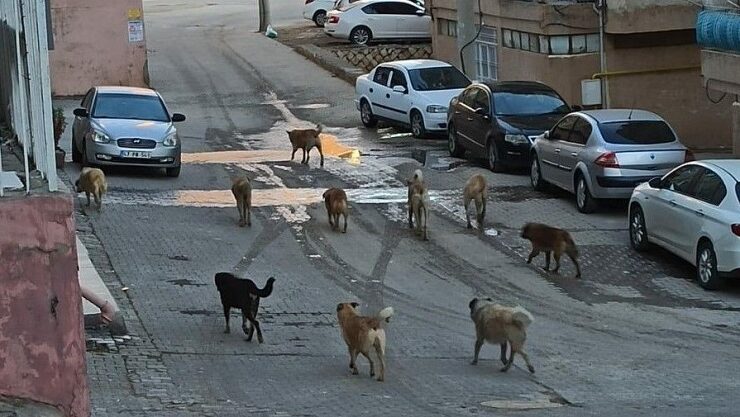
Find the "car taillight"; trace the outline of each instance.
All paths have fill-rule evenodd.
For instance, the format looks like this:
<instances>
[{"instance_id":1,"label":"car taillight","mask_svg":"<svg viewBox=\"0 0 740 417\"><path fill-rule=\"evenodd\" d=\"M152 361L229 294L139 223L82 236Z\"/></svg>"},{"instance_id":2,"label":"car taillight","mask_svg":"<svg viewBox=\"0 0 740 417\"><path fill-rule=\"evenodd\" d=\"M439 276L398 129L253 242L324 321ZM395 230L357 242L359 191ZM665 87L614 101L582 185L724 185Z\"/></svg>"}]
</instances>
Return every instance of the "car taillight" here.
<instances>
[{"instance_id":1,"label":"car taillight","mask_svg":"<svg viewBox=\"0 0 740 417\"><path fill-rule=\"evenodd\" d=\"M607 168L619 168L619 163L616 154L613 152L607 152L600 155L594 162L598 165Z\"/></svg>"},{"instance_id":2,"label":"car taillight","mask_svg":"<svg viewBox=\"0 0 740 417\"><path fill-rule=\"evenodd\" d=\"M740 236L740 224L732 224L731 227L732 232L737 236Z\"/></svg>"},{"instance_id":3,"label":"car taillight","mask_svg":"<svg viewBox=\"0 0 740 417\"><path fill-rule=\"evenodd\" d=\"M337 16L330 16L328 19L328 23L332 23L335 24L339 22L339 17Z\"/></svg>"},{"instance_id":4,"label":"car taillight","mask_svg":"<svg viewBox=\"0 0 740 417\"><path fill-rule=\"evenodd\" d=\"M685 152L684 162L688 162L696 160L695 159L695 157L692 151L687 149Z\"/></svg>"}]
</instances>

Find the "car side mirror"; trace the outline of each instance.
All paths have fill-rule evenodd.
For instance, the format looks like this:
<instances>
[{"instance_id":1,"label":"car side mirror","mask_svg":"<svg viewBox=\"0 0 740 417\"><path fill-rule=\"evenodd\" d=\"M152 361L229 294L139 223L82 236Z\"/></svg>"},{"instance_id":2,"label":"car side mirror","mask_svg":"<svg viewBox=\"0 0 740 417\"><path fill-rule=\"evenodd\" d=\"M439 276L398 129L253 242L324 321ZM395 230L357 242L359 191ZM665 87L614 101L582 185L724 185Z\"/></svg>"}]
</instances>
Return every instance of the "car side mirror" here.
<instances>
[{"instance_id":1,"label":"car side mirror","mask_svg":"<svg viewBox=\"0 0 740 417\"><path fill-rule=\"evenodd\" d=\"M400 85L395 85L397 86L393 86L392 90L397 93L405 94L407 93L407 89L404 87Z\"/></svg>"},{"instance_id":2,"label":"car side mirror","mask_svg":"<svg viewBox=\"0 0 740 417\"><path fill-rule=\"evenodd\" d=\"M426 14L424 10L417 10L416 13L417 16L424 16Z\"/></svg>"},{"instance_id":3,"label":"car side mirror","mask_svg":"<svg viewBox=\"0 0 740 417\"><path fill-rule=\"evenodd\" d=\"M584 108L580 105L574 105L571 107L573 111L582 111L583 109Z\"/></svg>"},{"instance_id":4,"label":"car side mirror","mask_svg":"<svg viewBox=\"0 0 740 417\"><path fill-rule=\"evenodd\" d=\"M88 117L88 113L86 109L82 108L78 108L74 110L73 113L75 116L83 118Z\"/></svg>"},{"instance_id":5,"label":"car side mirror","mask_svg":"<svg viewBox=\"0 0 740 417\"><path fill-rule=\"evenodd\" d=\"M544 139L548 139L549 141L550 137L550 131L548 130L546 130L543 135Z\"/></svg>"},{"instance_id":6,"label":"car side mirror","mask_svg":"<svg viewBox=\"0 0 740 417\"><path fill-rule=\"evenodd\" d=\"M182 114L178 113L174 113L172 116L172 122L182 122L186 120L186 116Z\"/></svg>"},{"instance_id":7,"label":"car side mirror","mask_svg":"<svg viewBox=\"0 0 740 417\"><path fill-rule=\"evenodd\" d=\"M648 181L648 185L652 188L656 188L657 189L662 188L662 179L659 177L655 177Z\"/></svg>"}]
</instances>

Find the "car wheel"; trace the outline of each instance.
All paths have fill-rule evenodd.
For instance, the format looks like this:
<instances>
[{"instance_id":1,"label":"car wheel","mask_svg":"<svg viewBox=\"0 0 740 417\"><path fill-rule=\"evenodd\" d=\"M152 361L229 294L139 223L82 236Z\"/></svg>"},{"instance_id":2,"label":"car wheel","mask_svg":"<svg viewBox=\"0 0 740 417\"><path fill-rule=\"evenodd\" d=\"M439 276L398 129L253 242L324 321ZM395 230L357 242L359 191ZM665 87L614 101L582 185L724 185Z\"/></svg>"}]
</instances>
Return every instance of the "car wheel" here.
<instances>
[{"instance_id":1,"label":"car wheel","mask_svg":"<svg viewBox=\"0 0 740 417\"><path fill-rule=\"evenodd\" d=\"M463 157L465 153L464 147L458 142L457 133L453 124L449 124L448 129L448 149L451 156L459 158Z\"/></svg>"},{"instance_id":2,"label":"car wheel","mask_svg":"<svg viewBox=\"0 0 740 417\"><path fill-rule=\"evenodd\" d=\"M75 163L80 163L82 160L82 154L78 149L75 143L74 139L73 139L71 145L72 151L72 161ZM73 134L73 138L74 138L74 132Z\"/></svg>"},{"instance_id":3,"label":"car wheel","mask_svg":"<svg viewBox=\"0 0 740 417\"><path fill-rule=\"evenodd\" d=\"M372 38L372 34L370 29L364 26L360 26L353 28L351 32L349 38L352 43L359 45L367 45Z\"/></svg>"},{"instance_id":4,"label":"car wheel","mask_svg":"<svg viewBox=\"0 0 740 417\"><path fill-rule=\"evenodd\" d=\"M426 131L423 118L420 112L415 110L411 112L410 119L412 134L415 138L422 138L426 136Z\"/></svg>"},{"instance_id":5,"label":"car wheel","mask_svg":"<svg viewBox=\"0 0 740 417\"><path fill-rule=\"evenodd\" d=\"M536 154L532 154L532 161L530 173L530 182L533 189L537 191L545 191L547 187L547 183L542 177L540 165Z\"/></svg>"},{"instance_id":6,"label":"car wheel","mask_svg":"<svg viewBox=\"0 0 740 417\"><path fill-rule=\"evenodd\" d=\"M637 251L644 251L649 248L648 236L645 221L644 214L639 205L635 205L630 209L629 224L630 242L632 247Z\"/></svg>"},{"instance_id":7,"label":"car wheel","mask_svg":"<svg viewBox=\"0 0 740 417\"><path fill-rule=\"evenodd\" d=\"M697 277L700 285L705 289L709 290L713 290L717 289L721 286L722 282L717 270L717 262L715 252L711 243L707 241L701 241L698 246L696 260Z\"/></svg>"},{"instance_id":8,"label":"car wheel","mask_svg":"<svg viewBox=\"0 0 740 417\"><path fill-rule=\"evenodd\" d=\"M592 196L588 188L588 186L584 177L583 174L579 173L576 179L576 191L575 189L576 197L576 202L577 208L580 212L585 213L591 213L595 211L597 204L596 200Z\"/></svg>"},{"instance_id":9,"label":"car wheel","mask_svg":"<svg viewBox=\"0 0 740 417\"><path fill-rule=\"evenodd\" d=\"M493 139L489 139L486 152L487 156L488 166L491 171L496 172L501 172L503 169L502 163L499 158L498 152Z\"/></svg>"},{"instance_id":10,"label":"car wheel","mask_svg":"<svg viewBox=\"0 0 740 417\"><path fill-rule=\"evenodd\" d=\"M317 27L324 27L326 20L326 11L322 10L320 10L314 13L313 19L312 19Z\"/></svg>"},{"instance_id":11,"label":"car wheel","mask_svg":"<svg viewBox=\"0 0 740 417\"><path fill-rule=\"evenodd\" d=\"M361 120L364 126L370 128L374 128L377 124L377 120L373 114L370 105L366 100L362 100L360 107Z\"/></svg>"},{"instance_id":12,"label":"car wheel","mask_svg":"<svg viewBox=\"0 0 740 417\"><path fill-rule=\"evenodd\" d=\"M181 169L180 165L175 167L170 168L166 168L166 175L169 177L179 177Z\"/></svg>"}]
</instances>

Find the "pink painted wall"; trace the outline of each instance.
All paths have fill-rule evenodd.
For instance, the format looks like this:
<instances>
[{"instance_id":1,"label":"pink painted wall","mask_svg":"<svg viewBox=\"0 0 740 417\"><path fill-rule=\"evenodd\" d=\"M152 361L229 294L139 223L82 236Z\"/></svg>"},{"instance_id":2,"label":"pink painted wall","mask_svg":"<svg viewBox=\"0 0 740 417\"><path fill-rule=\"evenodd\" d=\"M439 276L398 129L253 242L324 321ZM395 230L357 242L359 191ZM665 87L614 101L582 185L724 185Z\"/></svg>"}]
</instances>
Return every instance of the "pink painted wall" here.
<instances>
[{"instance_id":1,"label":"pink painted wall","mask_svg":"<svg viewBox=\"0 0 740 417\"><path fill-rule=\"evenodd\" d=\"M51 5L52 24L54 37L54 50L50 51L51 81L53 94L57 96L82 95L93 85L112 85L145 86L146 41L130 43L128 33L129 9L143 10L142 0L52 0Z\"/></svg>"},{"instance_id":2,"label":"pink painted wall","mask_svg":"<svg viewBox=\"0 0 740 417\"><path fill-rule=\"evenodd\" d=\"M52 405L69 417L86 417L90 415L89 393L87 384L81 296L77 274L77 259L72 197L68 194L50 194L30 197L5 197L0 200L0 396L23 398Z\"/></svg>"}]
</instances>

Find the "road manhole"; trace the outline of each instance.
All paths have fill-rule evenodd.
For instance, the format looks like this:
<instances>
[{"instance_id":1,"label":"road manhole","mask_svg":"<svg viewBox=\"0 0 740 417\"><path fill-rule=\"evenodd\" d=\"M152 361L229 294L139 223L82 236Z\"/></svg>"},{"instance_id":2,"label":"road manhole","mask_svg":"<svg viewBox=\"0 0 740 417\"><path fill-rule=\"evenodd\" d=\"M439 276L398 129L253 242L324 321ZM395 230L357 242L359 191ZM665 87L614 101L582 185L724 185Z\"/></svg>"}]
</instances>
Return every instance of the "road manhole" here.
<instances>
[{"instance_id":1,"label":"road manhole","mask_svg":"<svg viewBox=\"0 0 740 417\"><path fill-rule=\"evenodd\" d=\"M495 400L482 402L481 405L489 408L505 410L524 410L545 409L558 408L568 404L566 400L558 396L553 397L541 395L537 395L536 397L511 400Z\"/></svg>"}]
</instances>

